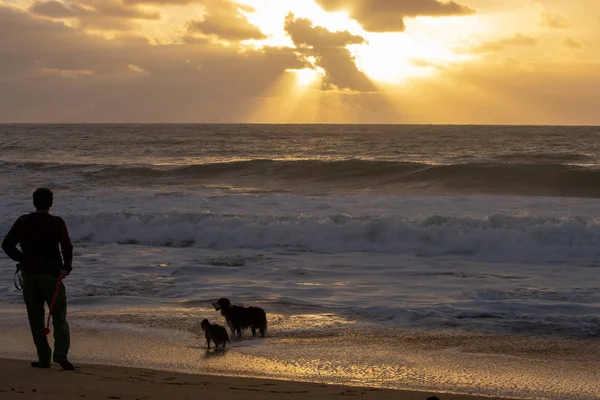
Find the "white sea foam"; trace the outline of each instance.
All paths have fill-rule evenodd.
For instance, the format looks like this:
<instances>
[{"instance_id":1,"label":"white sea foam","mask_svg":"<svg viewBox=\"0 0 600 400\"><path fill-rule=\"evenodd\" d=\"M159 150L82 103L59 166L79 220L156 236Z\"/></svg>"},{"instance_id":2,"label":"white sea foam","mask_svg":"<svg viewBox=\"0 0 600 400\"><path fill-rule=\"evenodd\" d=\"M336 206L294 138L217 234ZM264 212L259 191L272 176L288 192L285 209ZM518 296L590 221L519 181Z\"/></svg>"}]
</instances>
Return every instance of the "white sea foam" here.
<instances>
[{"instance_id":1,"label":"white sea foam","mask_svg":"<svg viewBox=\"0 0 600 400\"><path fill-rule=\"evenodd\" d=\"M242 194L224 189L181 190L104 188L64 192L57 196L56 212L65 218L76 246L76 272L71 279L71 292L74 304L140 304L152 299L160 302L205 300L227 294L242 300L266 301L296 307L312 306L364 314L378 323L406 326L459 327L502 331L525 330L584 336L599 335L600 291L600 246L599 205L592 201L572 199L497 197L409 197L358 195L336 196L302 196L290 194ZM0 234L6 232L15 217L29 208L29 198L3 195L0 205L7 211L0 218ZM18 301L9 273L0 280L0 301ZM11 262L4 258L0 263L9 269Z\"/></svg>"},{"instance_id":2,"label":"white sea foam","mask_svg":"<svg viewBox=\"0 0 600 400\"><path fill-rule=\"evenodd\" d=\"M564 218L516 217L499 214L481 218L449 217L441 215L410 219L399 216L354 216L343 214L323 216L297 215L219 214L208 211L201 213L181 213L176 211L157 213L97 213L85 215L65 215L74 240L79 242L141 244L147 245L225 249L284 249L326 252L384 252L410 254L424 256L457 255L490 261L525 260L597 260L600 256L600 219L589 217Z\"/></svg>"},{"instance_id":3,"label":"white sea foam","mask_svg":"<svg viewBox=\"0 0 600 400\"><path fill-rule=\"evenodd\" d=\"M105 244L114 243L221 249L282 249L333 253L340 252L384 252L430 257L445 255L463 256L467 259L494 261L586 260L594 264L600 257L600 207L596 202L583 200L497 197L462 198L456 197L328 196L309 197L289 194L244 195L227 193L222 190L183 191L106 189L103 196L96 190L60 194L55 211L68 221L72 237L77 242ZM29 208L28 199L7 196L2 198L3 208L8 211L0 217L0 234L7 232L15 217Z\"/></svg>"}]
</instances>

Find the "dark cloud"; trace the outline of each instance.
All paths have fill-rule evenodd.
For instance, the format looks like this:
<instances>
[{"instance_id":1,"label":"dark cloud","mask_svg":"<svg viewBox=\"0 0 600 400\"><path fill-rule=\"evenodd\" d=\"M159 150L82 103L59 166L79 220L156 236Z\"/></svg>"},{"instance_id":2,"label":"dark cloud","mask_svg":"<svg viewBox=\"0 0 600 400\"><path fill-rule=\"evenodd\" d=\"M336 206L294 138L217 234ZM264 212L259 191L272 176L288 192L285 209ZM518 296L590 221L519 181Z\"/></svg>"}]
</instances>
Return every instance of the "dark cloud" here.
<instances>
[{"instance_id":1,"label":"dark cloud","mask_svg":"<svg viewBox=\"0 0 600 400\"><path fill-rule=\"evenodd\" d=\"M361 44L366 42L364 38L358 35L354 35L347 31L332 32L323 27L313 25L310 20L303 18L296 18L291 12L285 19L284 28L291 38L298 51L306 61L313 56L316 61L314 67L321 67L325 71L324 84L324 89L348 89L353 91L366 92L375 91L375 87L364 73L359 70L356 66L354 58L346 46L353 44Z\"/></svg>"},{"instance_id":2,"label":"dark cloud","mask_svg":"<svg viewBox=\"0 0 600 400\"><path fill-rule=\"evenodd\" d=\"M540 24L543 26L555 29L564 29L568 27L568 19L563 15L558 13L552 12L544 12L540 14L541 20Z\"/></svg>"},{"instance_id":3,"label":"dark cloud","mask_svg":"<svg viewBox=\"0 0 600 400\"><path fill-rule=\"evenodd\" d=\"M362 25L365 30L372 32L401 32L405 30L404 18L423 16L439 17L444 16L461 16L474 14L475 10L469 6L458 3L452 0L448 1L434 0L315 0L324 10L331 12L340 11L348 11L350 16Z\"/></svg>"},{"instance_id":4,"label":"dark cloud","mask_svg":"<svg viewBox=\"0 0 600 400\"><path fill-rule=\"evenodd\" d=\"M253 39L259 40L267 38L259 28L249 22L247 16L243 13L255 11L250 7L238 4L228 0L205 0L201 3L205 6L203 19L198 21L192 20L187 23L187 34L193 37L197 34L214 37L225 40L232 41L239 41Z\"/></svg>"},{"instance_id":5,"label":"dark cloud","mask_svg":"<svg viewBox=\"0 0 600 400\"><path fill-rule=\"evenodd\" d=\"M80 27L103 30L114 30L121 31L132 30L136 28L135 20L158 20L162 17L158 11L149 11L138 7L125 4L118 0L85 0L63 1L50 0L48 1L37 1L31 6L29 10L32 14L43 17L57 19L76 20Z\"/></svg>"}]
</instances>

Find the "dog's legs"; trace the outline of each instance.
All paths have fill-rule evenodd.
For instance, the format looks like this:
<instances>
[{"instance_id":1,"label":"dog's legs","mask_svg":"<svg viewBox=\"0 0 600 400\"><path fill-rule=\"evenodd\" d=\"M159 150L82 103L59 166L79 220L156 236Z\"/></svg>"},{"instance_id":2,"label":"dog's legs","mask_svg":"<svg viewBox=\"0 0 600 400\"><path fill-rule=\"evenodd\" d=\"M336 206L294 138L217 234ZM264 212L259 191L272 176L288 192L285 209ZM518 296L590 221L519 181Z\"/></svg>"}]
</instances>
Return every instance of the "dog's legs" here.
<instances>
[{"instance_id":1,"label":"dog's legs","mask_svg":"<svg viewBox=\"0 0 600 400\"><path fill-rule=\"evenodd\" d=\"M210 340L212 339L207 339L206 344L207 344L207 348L210 349L211 348L210 344Z\"/></svg>"},{"instance_id":2,"label":"dog's legs","mask_svg":"<svg viewBox=\"0 0 600 400\"><path fill-rule=\"evenodd\" d=\"M265 334L266 328L264 327L260 327L260 333L262 338L265 338Z\"/></svg>"},{"instance_id":3,"label":"dog's legs","mask_svg":"<svg viewBox=\"0 0 600 400\"><path fill-rule=\"evenodd\" d=\"M256 326L252 325L254 326L251 326L252 337L253 336L257 335L256 334Z\"/></svg>"}]
</instances>

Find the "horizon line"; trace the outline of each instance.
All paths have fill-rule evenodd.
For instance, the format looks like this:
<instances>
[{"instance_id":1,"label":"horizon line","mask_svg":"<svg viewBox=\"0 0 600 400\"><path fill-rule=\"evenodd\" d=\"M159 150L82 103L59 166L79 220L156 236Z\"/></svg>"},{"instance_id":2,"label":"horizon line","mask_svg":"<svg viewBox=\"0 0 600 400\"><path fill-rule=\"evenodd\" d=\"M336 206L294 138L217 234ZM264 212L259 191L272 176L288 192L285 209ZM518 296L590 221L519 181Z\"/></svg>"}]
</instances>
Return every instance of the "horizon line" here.
<instances>
[{"instance_id":1,"label":"horizon line","mask_svg":"<svg viewBox=\"0 0 600 400\"><path fill-rule=\"evenodd\" d=\"M343 126L345 125L350 126L478 126L497 127L501 126L516 127L579 127L600 128L600 124L596 125L592 124L547 124L519 123L508 123L504 124L498 123L345 123L315 122L311 123L297 122L276 123L262 122L0 122L0 126L17 125L254 125L259 126L263 125L276 126L305 125L303 126L332 126L336 125Z\"/></svg>"}]
</instances>

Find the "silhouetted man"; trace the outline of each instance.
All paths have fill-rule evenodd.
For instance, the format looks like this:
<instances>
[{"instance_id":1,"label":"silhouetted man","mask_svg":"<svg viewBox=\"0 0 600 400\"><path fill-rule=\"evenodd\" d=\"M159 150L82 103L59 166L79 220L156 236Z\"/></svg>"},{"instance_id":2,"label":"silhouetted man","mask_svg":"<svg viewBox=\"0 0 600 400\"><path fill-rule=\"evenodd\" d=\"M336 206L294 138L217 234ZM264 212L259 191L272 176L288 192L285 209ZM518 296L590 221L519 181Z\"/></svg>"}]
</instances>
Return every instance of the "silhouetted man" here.
<instances>
[{"instance_id":1,"label":"silhouetted man","mask_svg":"<svg viewBox=\"0 0 600 400\"><path fill-rule=\"evenodd\" d=\"M52 314L55 344L53 356L44 331L45 314L44 303L51 304L59 276L66 277L72 270L73 249L65 222L62 218L50 215L49 211L53 203L53 194L49 189L39 188L33 194L33 201L36 211L19 217L2 242L2 248L9 257L20 264L23 276L23 295L27 310L29 322L34 342L37 349L38 361L30 363L35 368L50 368L51 360L61 365L63 369L73 370L74 366L67 359L70 342L69 326L66 319L67 303L65 288L61 283ZM21 251L16 247L20 245Z\"/></svg>"}]
</instances>

